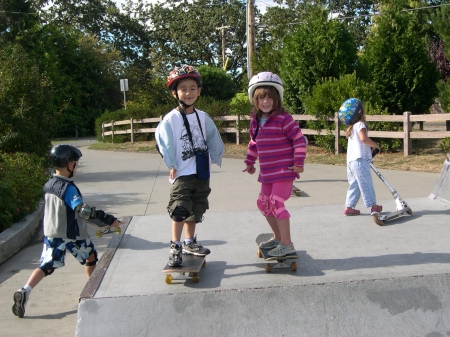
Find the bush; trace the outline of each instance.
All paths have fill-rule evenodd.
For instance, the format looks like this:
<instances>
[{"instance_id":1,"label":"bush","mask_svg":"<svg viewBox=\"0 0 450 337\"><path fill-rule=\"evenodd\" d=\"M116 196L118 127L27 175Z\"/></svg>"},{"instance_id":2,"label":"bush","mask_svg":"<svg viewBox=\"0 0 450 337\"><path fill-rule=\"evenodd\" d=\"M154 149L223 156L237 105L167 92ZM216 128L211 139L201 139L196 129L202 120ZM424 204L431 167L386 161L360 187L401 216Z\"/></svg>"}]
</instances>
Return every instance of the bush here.
<instances>
[{"instance_id":1,"label":"bush","mask_svg":"<svg viewBox=\"0 0 450 337\"><path fill-rule=\"evenodd\" d=\"M214 67L203 65L198 67L198 71L202 74L202 88L201 95L205 97L211 97L217 100L226 101L232 98L236 92L236 86L231 76L226 71L221 68Z\"/></svg>"},{"instance_id":2,"label":"bush","mask_svg":"<svg viewBox=\"0 0 450 337\"><path fill-rule=\"evenodd\" d=\"M366 111L366 115L373 115L377 114L388 115L387 110L380 110L381 104L375 89L373 85L357 78L356 73L342 76L338 79L332 78L323 79L314 86L311 94L303 98L304 109L307 114L315 116L319 120L315 121L307 121L306 127L316 130L323 130L323 134L314 137L316 144L330 152L335 152L335 138L332 133L335 127L334 122L334 114L338 111L341 104L347 99L351 97L356 97L362 100ZM395 123L373 122L368 123L369 130L386 131L399 131L400 127ZM396 139L380 139L378 143L381 149L385 151L398 148L401 144L400 140ZM344 149L348 146L345 138L340 138L339 143ZM347 127L340 123L341 135Z\"/></svg>"},{"instance_id":3,"label":"bush","mask_svg":"<svg viewBox=\"0 0 450 337\"><path fill-rule=\"evenodd\" d=\"M18 153L13 154L0 154L0 232L10 227L14 223L23 220L26 215L30 214L36 210L39 201L43 196L43 186L50 176L46 167L46 161L38 156L32 154Z\"/></svg>"},{"instance_id":4,"label":"bush","mask_svg":"<svg viewBox=\"0 0 450 337\"><path fill-rule=\"evenodd\" d=\"M450 151L450 137L445 137L447 138L443 139L442 143L440 145L441 150L446 152Z\"/></svg>"}]
</instances>

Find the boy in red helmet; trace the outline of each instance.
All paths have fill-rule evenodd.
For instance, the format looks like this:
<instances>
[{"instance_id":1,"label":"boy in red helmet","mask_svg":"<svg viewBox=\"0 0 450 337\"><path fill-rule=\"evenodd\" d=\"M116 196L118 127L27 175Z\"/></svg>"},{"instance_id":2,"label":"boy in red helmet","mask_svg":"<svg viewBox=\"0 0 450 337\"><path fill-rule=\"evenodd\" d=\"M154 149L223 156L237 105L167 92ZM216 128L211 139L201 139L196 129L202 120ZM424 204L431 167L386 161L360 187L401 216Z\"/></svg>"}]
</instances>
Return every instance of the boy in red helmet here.
<instances>
[{"instance_id":1,"label":"boy in red helmet","mask_svg":"<svg viewBox=\"0 0 450 337\"><path fill-rule=\"evenodd\" d=\"M178 102L178 106L167 114L157 128L155 136L158 147L166 165L170 169L169 181L173 185L170 191L170 199L167 209L172 220L172 237L169 254L169 266L182 266L182 254L191 254L199 256L209 255L210 250L202 246L196 239L195 231L197 223L202 222L204 214L209 207L208 197L211 191L209 184L210 170L210 162L220 166L224 150L224 146L216 126L207 113L194 108L194 104L200 95L201 89L201 75L194 66L184 65L172 70L167 79L167 86ZM183 226L185 230L185 240L180 242Z\"/></svg>"}]
</instances>

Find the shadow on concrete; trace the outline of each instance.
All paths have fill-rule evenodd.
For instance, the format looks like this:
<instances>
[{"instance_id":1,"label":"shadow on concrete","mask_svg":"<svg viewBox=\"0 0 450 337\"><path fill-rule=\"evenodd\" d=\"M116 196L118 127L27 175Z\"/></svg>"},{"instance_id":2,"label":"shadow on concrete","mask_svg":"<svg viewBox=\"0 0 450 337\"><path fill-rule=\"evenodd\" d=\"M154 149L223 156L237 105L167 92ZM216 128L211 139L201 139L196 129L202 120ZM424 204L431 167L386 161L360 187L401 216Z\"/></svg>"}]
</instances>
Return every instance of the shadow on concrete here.
<instances>
[{"instance_id":1,"label":"shadow on concrete","mask_svg":"<svg viewBox=\"0 0 450 337\"><path fill-rule=\"evenodd\" d=\"M71 310L73 311L64 312L56 314L52 314L37 316L25 316L21 319L26 320L42 319L53 320L59 320L67 316L72 315L77 313L77 310Z\"/></svg>"}]
</instances>

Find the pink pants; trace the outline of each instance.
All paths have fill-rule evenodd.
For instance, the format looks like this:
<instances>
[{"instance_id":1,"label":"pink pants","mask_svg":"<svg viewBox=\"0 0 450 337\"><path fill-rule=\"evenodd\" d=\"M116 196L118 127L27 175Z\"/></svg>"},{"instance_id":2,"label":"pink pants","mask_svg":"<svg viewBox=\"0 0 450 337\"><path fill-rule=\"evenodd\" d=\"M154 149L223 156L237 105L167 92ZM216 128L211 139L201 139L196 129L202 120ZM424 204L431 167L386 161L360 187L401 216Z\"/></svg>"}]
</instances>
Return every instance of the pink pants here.
<instances>
[{"instance_id":1,"label":"pink pants","mask_svg":"<svg viewBox=\"0 0 450 337\"><path fill-rule=\"evenodd\" d=\"M261 191L259 195L257 200L257 204L258 208L265 217L269 216L274 217L278 219L286 219L290 218L290 214L286 209L284 203L291 196L293 184L293 181L284 181L270 184L268 183L262 183L261 187Z\"/></svg>"}]
</instances>

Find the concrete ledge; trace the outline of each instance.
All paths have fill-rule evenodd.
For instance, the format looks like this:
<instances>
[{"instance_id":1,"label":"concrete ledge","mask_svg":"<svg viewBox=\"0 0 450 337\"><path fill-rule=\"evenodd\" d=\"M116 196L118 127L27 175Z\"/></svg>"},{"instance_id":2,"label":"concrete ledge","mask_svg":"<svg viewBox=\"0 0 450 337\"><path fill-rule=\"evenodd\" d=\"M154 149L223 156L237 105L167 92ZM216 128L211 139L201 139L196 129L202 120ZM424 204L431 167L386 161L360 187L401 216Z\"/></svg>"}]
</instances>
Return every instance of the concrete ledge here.
<instances>
[{"instance_id":1,"label":"concrete ledge","mask_svg":"<svg viewBox=\"0 0 450 337\"><path fill-rule=\"evenodd\" d=\"M224 291L216 290L194 293L172 293L141 296L84 299L80 304L75 336L81 337L91 335L98 337L125 336L183 336L183 331L195 331L198 336L234 336L238 337L281 336L306 336L310 337L339 336L389 337L394 336L446 336L450 334L450 296L448 291L450 278L448 274L401 278L291 286L268 286L264 288L235 289ZM99 322L114 321L111 317L117 317L117 323L101 324Z\"/></svg>"},{"instance_id":2,"label":"concrete ledge","mask_svg":"<svg viewBox=\"0 0 450 337\"><path fill-rule=\"evenodd\" d=\"M6 261L21 249L30 239L34 234L37 228L41 222L43 215L43 201L40 201L37 210L33 213L27 216L22 222L14 223L11 227L0 233L0 264Z\"/></svg>"}]
</instances>

